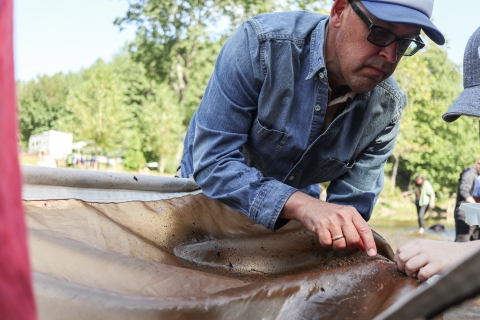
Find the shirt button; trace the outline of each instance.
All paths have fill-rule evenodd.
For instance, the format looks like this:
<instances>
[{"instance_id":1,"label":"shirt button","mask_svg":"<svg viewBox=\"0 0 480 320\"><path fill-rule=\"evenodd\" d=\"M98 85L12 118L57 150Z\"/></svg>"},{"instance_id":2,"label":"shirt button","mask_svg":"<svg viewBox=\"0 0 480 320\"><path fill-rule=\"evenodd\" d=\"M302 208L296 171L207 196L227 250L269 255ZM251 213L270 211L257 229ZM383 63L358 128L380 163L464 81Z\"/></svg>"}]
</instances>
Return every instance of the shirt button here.
<instances>
[{"instance_id":1,"label":"shirt button","mask_svg":"<svg viewBox=\"0 0 480 320\"><path fill-rule=\"evenodd\" d=\"M321 107L318 105L315 106L315 111L318 112L321 110Z\"/></svg>"},{"instance_id":2,"label":"shirt button","mask_svg":"<svg viewBox=\"0 0 480 320\"><path fill-rule=\"evenodd\" d=\"M295 179L295 177L293 175L289 177L290 182L291 181Z\"/></svg>"},{"instance_id":3,"label":"shirt button","mask_svg":"<svg viewBox=\"0 0 480 320\"><path fill-rule=\"evenodd\" d=\"M317 76L314 76L314 80L316 81L318 79Z\"/></svg>"},{"instance_id":4,"label":"shirt button","mask_svg":"<svg viewBox=\"0 0 480 320\"><path fill-rule=\"evenodd\" d=\"M322 80L324 78L324 74L322 73L320 73L319 76Z\"/></svg>"}]
</instances>

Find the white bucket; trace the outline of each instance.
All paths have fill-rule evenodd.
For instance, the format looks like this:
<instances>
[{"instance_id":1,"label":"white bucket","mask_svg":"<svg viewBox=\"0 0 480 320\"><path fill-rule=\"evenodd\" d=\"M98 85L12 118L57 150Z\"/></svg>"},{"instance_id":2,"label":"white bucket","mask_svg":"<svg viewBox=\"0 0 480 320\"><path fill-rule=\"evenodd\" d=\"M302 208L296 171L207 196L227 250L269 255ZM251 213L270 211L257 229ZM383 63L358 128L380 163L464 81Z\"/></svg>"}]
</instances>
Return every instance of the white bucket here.
<instances>
[{"instance_id":1,"label":"white bucket","mask_svg":"<svg viewBox=\"0 0 480 320\"><path fill-rule=\"evenodd\" d=\"M460 209L464 210L466 214L466 223L472 226L473 225L479 225L480 217L480 203L464 203L460 205Z\"/></svg>"}]
</instances>

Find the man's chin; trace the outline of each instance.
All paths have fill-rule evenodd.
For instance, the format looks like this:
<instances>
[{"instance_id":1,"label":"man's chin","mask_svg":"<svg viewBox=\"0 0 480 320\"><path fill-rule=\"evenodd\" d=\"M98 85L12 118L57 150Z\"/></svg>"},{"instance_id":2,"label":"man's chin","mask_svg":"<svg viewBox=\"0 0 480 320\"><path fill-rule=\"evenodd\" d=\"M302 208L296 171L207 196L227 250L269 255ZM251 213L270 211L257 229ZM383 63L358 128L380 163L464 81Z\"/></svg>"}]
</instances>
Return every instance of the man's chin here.
<instances>
[{"instance_id":1,"label":"man's chin","mask_svg":"<svg viewBox=\"0 0 480 320\"><path fill-rule=\"evenodd\" d=\"M365 93L373 91L375 88L380 82L366 81L365 82L357 84L354 84L350 85L351 90L356 93Z\"/></svg>"},{"instance_id":2,"label":"man's chin","mask_svg":"<svg viewBox=\"0 0 480 320\"><path fill-rule=\"evenodd\" d=\"M369 85L353 86L349 87L351 88L353 92L358 93L366 93L374 90L378 83L374 85Z\"/></svg>"}]
</instances>

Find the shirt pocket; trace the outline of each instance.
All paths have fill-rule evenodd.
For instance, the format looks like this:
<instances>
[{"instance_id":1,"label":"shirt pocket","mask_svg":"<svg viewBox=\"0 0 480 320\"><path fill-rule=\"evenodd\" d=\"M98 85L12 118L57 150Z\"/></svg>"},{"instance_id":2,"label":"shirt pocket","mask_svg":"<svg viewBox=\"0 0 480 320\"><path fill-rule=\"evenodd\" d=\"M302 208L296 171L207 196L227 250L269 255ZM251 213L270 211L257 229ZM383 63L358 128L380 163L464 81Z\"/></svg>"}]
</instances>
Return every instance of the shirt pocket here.
<instances>
[{"instance_id":1,"label":"shirt pocket","mask_svg":"<svg viewBox=\"0 0 480 320\"><path fill-rule=\"evenodd\" d=\"M289 134L276 130L267 128L260 123L258 119L256 119L253 125L252 130L247 143L243 148L243 153L246 159L247 165L252 166L264 172L270 168L275 162L281 153L290 136Z\"/></svg>"},{"instance_id":2,"label":"shirt pocket","mask_svg":"<svg viewBox=\"0 0 480 320\"><path fill-rule=\"evenodd\" d=\"M307 186L311 184L324 182L331 181L341 176L345 173L353 168L355 164L355 161L346 163L334 158L330 158L319 166L311 172L306 172L306 177L301 183L301 187Z\"/></svg>"}]
</instances>

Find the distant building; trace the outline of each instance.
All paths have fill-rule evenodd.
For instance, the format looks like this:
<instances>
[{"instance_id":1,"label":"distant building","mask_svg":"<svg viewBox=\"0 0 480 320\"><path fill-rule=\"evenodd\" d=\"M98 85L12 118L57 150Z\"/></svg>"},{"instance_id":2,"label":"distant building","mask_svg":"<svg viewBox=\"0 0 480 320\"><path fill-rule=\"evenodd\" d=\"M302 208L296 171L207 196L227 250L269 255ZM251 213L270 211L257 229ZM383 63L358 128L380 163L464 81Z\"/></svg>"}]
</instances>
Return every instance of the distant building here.
<instances>
[{"instance_id":1,"label":"distant building","mask_svg":"<svg viewBox=\"0 0 480 320\"><path fill-rule=\"evenodd\" d=\"M56 159L65 158L67 155L72 153L73 136L71 133L67 133L51 130L35 135L30 136L28 146L28 152L31 154L39 154L45 151L49 152L50 156Z\"/></svg>"}]
</instances>

